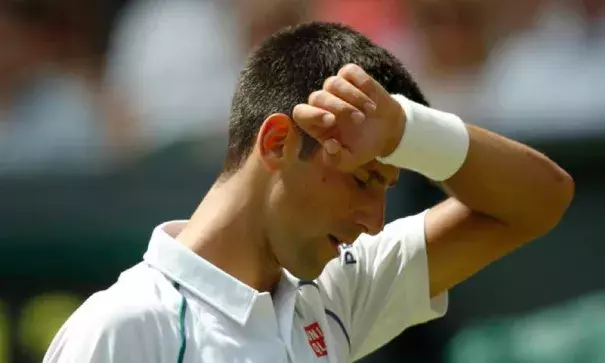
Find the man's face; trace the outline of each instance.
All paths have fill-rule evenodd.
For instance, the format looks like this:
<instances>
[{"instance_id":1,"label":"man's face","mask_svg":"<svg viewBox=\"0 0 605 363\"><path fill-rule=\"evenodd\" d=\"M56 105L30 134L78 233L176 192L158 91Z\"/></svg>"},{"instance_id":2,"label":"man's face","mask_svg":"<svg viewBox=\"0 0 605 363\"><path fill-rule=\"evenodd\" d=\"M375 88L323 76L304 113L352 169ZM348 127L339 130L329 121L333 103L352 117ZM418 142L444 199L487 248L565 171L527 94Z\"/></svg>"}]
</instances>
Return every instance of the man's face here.
<instances>
[{"instance_id":1,"label":"man's face","mask_svg":"<svg viewBox=\"0 0 605 363\"><path fill-rule=\"evenodd\" d=\"M321 152L317 151L309 160L301 160L297 153L286 153L279 169L273 176L273 181L268 197L268 217L267 234L274 254L280 265L299 278L305 280L315 279L323 270L326 264L339 254L338 247L341 243L352 243L361 233L376 234L380 232L384 223L386 189L393 184L398 176L398 169L374 161L361 167L353 173L347 173L337 170L323 162Z\"/></svg>"}]
</instances>

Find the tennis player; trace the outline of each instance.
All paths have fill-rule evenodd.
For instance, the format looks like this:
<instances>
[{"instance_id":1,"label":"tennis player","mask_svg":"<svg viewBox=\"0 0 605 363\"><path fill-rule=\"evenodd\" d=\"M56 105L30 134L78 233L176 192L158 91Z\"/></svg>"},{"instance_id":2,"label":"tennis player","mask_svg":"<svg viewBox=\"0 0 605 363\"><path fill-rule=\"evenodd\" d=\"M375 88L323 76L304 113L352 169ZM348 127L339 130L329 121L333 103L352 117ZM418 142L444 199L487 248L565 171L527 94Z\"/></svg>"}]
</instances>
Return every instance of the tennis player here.
<instances>
[{"instance_id":1,"label":"tennis player","mask_svg":"<svg viewBox=\"0 0 605 363\"><path fill-rule=\"evenodd\" d=\"M251 56L242 73L231 110L228 151L222 174L189 220L163 223L154 230L142 262L123 273L113 286L90 297L68 320L55 337L45 357L44 363L94 363L325 362L352 362L377 349L409 327L444 315L447 307L447 291L493 261L549 231L560 221L575 192L572 178L548 158L526 146L465 122L455 115L432 109L406 70L393 56L353 30L337 24L309 23L285 29L266 40ZM402 169L417 172L438 183L452 197L417 215L384 224L386 192Z\"/></svg>"}]
</instances>

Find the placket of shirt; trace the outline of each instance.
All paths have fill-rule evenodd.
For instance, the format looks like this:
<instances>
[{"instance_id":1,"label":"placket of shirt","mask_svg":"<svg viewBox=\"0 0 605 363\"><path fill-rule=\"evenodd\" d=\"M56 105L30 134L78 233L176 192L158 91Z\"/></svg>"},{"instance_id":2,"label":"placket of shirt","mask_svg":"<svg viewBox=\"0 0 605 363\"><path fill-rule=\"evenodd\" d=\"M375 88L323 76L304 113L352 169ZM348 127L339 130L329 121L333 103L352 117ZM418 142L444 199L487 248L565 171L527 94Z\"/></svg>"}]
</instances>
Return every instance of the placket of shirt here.
<instances>
[{"instance_id":1,"label":"placket of shirt","mask_svg":"<svg viewBox=\"0 0 605 363\"><path fill-rule=\"evenodd\" d=\"M318 323L324 334L324 338L327 350L327 355L329 363L338 363L338 355L337 346L330 328L327 318L323 301L317 287L313 285L306 285L300 288L305 292L301 296L306 301L306 305L311 308L315 317L317 318Z\"/></svg>"},{"instance_id":2,"label":"placket of shirt","mask_svg":"<svg viewBox=\"0 0 605 363\"><path fill-rule=\"evenodd\" d=\"M259 337L264 337L277 343L282 341L280 334L280 330L277 312L276 312L273 299L269 293L263 292L265 293L259 293L255 301L247 324L251 330L250 333L257 335Z\"/></svg>"},{"instance_id":3,"label":"placket of shirt","mask_svg":"<svg viewBox=\"0 0 605 363\"><path fill-rule=\"evenodd\" d=\"M274 302L279 329L280 336L286 347L290 363L295 361L295 354L292 347L292 332L294 317L295 306L297 297L298 296L296 288L280 283L280 288L274 298Z\"/></svg>"}]
</instances>

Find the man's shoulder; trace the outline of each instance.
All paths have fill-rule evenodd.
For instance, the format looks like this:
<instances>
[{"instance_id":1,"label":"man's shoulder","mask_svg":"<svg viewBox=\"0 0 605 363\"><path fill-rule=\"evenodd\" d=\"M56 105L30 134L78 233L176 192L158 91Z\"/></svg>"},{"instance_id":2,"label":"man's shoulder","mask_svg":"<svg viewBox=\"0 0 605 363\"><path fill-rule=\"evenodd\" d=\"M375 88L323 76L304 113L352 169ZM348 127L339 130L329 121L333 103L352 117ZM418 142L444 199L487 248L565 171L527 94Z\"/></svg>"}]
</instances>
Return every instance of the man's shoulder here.
<instances>
[{"instance_id":1,"label":"man's shoulder","mask_svg":"<svg viewBox=\"0 0 605 363\"><path fill-rule=\"evenodd\" d=\"M174 354L174 345L160 344L158 342L179 341L178 316L178 308L181 298L179 293L163 275L155 273L153 269L141 264L123 272L117 282L107 289L93 294L79 307L65 323L54 338L46 354L44 362L100 361L107 362L134 362L147 361L147 357L158 355L170 357Z\"/></svg>"},{"instance_id":2,"label":"man's shoulder","mask_svg":"<svg viewBox=\"0 0 605 363\"><path fill-rule=\"evenodd\" d=\"M108 289L94 293L71 316L66 325L75 325L84 324L90 326L94 325L105 329L116 329L127 325L131 327L144 327L150 324L170 324L177 321L178 312L180 301L180 294L163 275L143 264L140 264L123 272L118 280Z\"/></svg>"}]
</instances>

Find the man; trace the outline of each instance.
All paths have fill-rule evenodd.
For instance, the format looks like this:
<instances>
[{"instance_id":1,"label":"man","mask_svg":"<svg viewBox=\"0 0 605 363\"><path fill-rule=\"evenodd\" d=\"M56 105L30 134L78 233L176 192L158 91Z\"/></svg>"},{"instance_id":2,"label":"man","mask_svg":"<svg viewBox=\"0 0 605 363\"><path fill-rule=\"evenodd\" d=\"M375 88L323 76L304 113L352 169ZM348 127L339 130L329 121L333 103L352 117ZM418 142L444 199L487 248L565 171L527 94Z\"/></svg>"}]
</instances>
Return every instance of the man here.
<instances>
[{"instance_id":1,"label":"man","mask_svg":"<svg viewBox=\"0 0 605 363\"><path fill-rule=\"evenodd\" d=\"M312 23L288 28L269 38L252 54L242 74L233 102L229 131L229 147L224 169L189 221L168 222L155 229L143 262L122 274L116 285L91 297L63 326L48 350L44 362L343 362L356 360L388 342L407 327L444 315L446 308L446 291L494 260L555 227L571 201L574 187L571 177L543 155L523 145L463 122L456 116L428 108L422 94L396 58L351 29L336 24ZM386 189L396 182L399 168L413 169L440 183L452 198L419 215L392 222L383 228Z\"/></svg>"}]
</instances>

